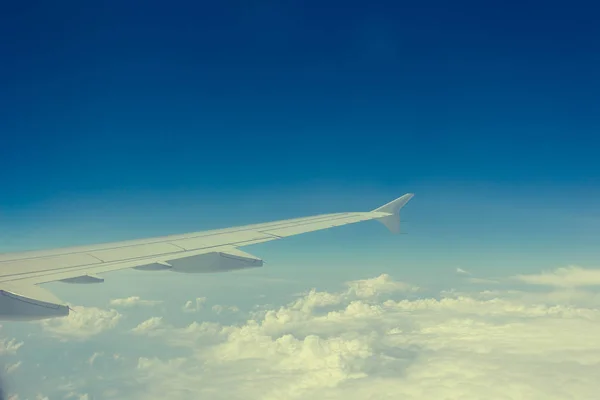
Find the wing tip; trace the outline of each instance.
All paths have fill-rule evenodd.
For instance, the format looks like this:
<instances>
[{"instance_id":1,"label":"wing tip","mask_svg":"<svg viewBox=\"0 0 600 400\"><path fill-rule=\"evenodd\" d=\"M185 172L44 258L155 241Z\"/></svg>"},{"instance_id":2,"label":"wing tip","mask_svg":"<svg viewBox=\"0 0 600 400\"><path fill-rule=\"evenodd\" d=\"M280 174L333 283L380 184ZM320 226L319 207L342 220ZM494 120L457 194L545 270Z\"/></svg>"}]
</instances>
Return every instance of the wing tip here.
<instances>
[{"instance_id":1,"label":"wing tip","mask_svg":"<svg viewBox=\"0 0 600 400\"><path fill-rule=\"evenodd\" d=\"M401 208L405 206L414 196L414 193L407 193L373 210L373 212L384 212L392 214L397 214Z\"/></svg>"},{"instance_id":2,"label":"wing tip","mask_svg":"<svg viewBox=\"0 0 600 400\"><path fill-rule=\"evenodd\" d=\"M378 212L390 214L390 215L376 219L381 223L388 229L391 233L396 234L400 233L400 209L406 205L414 196L414 193L407 193L386 204L375 209L371 212Z\"/></svg>"}]
</instances>

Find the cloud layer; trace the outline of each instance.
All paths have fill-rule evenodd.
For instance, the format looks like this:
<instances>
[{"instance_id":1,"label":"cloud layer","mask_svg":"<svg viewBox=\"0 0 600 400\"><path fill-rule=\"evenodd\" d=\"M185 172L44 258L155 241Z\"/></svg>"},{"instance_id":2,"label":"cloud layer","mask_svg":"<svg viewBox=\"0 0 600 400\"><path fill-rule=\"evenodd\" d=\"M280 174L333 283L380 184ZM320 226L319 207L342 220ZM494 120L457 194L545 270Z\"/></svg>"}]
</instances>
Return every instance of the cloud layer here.
<instances>
[{"instance_id":1,"label":"cloud layer","mask_svg":"<svg viewBox=\"0 0 600 400\"><path fill-rule=\"evenodd\" d=\"M269 400L338 399L459 399L596 400L600 387L597 372L600 368L600 304L591 285L578 285L584 275L587 282L600 271L571 267L547 273L495 279L489 290L480 290L482 283L470 284L471 275L463 274L467 289L431 293L383 274L373 278L346 282L339 291L322 291L311 289L280 305L261 305L246 314L236 307L219 305L204 297L187 302L182 310L180 300L165 300L164 305L176 313L158 315L158 309L124 307L127 314L93 307L79 308L67 318L46 321L40 325L50 340L75 340L92 346L73 362L79 377L61 383L64 388L55 398L154 399L188 399L192 398ZM6 354L21 354L23 343L16 340L1 341L0 351ZM26 374L27 363L14 360L4 367L13 375ZM506 288L498 283L516 280L525 284L525 289ZM145 299L135 298L134 304L147 304Z\"/></svg>"},{"instance_id":2,"label":"cloud layer","mask_svg":"<svg viewBox=\"0 0 600 400\"><path fill-rule=\"evenodd\" d=\"M386 300L382 296L397 292L415 292L413 287L383 275L372 279L350 282L346 291L334 293L313 290L287 305L253 314L247 322L239 325L222 325L211 323L194 323L186 327L161 326L162 339L170 346L187 348L189 356L170 358L139 358L136 377L146 383L136 398L164 398L179 399L209 396L213 399L440 399L595 399L600 390L596 374L600 364L600 310L557 304L550 299L533 304L512 294L505 296L500 291L493 296L478 293L440 296L436 298Z\"/></svg>"}]
</instances>

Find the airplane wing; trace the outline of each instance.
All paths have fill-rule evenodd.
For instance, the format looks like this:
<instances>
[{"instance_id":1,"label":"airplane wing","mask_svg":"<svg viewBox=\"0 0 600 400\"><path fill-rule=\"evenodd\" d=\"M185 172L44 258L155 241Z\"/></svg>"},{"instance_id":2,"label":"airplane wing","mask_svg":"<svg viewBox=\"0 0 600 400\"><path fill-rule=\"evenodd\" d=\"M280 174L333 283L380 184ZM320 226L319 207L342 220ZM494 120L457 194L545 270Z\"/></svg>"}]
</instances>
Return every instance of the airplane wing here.
<instances>
[{"instance_id":1,"label":"airplane wing","mask_svg":"<svg viewBox=\"0 0 600 400\"><path fill-rule=\"evenodd\" d=\"M399 232L399 211L414 195L408 193L370 212L353 212L329 214L223 229L137 240L49 250L0 254L0 319L11 320L31 320L65 316L69 314L69 307L47 290L39 286L44 283L58 281L77 284L99 283L105 280L96 274L129 268L148 271L167 270L184 273L202 273L227 271L263 266L262 260L239 249L244 246L266 242L304 233L370 220L378 220L394 233Z\"/></svg>"}]
</instances>

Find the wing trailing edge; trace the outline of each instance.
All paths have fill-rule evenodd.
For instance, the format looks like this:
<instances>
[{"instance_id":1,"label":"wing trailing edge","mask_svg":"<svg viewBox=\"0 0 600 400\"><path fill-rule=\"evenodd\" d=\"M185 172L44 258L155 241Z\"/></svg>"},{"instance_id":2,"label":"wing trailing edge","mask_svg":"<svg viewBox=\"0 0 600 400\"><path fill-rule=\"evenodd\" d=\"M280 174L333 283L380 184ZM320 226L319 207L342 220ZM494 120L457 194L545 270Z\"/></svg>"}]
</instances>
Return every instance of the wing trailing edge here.
<instances>
[{"instance_id":1,"label":"wing trailing edge","mask_svg":"<svg viewBox=\"0 0 600 400\"><path fill-rule=\"evenodd\" d=\"M1 284L0 289L0 319L22 321L43 319L66 316L69 314L69 307L49 291L36 285Z\"/></svg>"}]
</instances>

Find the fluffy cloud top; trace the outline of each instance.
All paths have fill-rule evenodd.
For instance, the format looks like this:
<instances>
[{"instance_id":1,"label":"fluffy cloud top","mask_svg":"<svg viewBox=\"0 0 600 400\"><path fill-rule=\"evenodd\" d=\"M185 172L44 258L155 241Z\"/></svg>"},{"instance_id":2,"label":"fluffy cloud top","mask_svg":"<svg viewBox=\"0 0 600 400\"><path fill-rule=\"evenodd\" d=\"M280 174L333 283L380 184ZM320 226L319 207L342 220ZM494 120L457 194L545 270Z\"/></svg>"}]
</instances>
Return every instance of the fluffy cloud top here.
<instances>
[{"instance_id":1,"label":"fluffy cloud top","mask_svg":"<svg viewBox=\"0 0 600 400\"><path fill-rule=\"evenodd\" d=\"M377 295L401 292L414 292L418 290L418 288L414 286L401 282L395 281L387 274L383 274L373 279L358 280L347 283L350 294L355 294L357 297L364 298L372 297Z\"/></svg>"},{"instance_id":2,"label":"fluffy cloud top","mask_svg":"<svg viewBox=\"0 0 600 400\"><path fill-rule=\"evenodd\" d=\"M75 307L68 316L63 318L59 318L44 320L40 322L42 328L54 336L64 339L85 339L116 327L123 315L115 310L106 310L94 307Z\"/></svg>"},{"instance_id":3,"label":"fluffy cloud top","mask_svg":"<svg viewBox=\"0 0 600 400\"><path fill-rule=\"evenodd\" d=\"M184 312L197 312L201 310L206 302L206 297L199 297L192 301L188 301L184 304L183 309Z\"/></svg>"},{"instance_id":4,"label":"fluffy cloud top","mask_svg":"<svg viewBox=\"0 0 600 400\"><path fill-rule=\"evenodd\" d=\"M148 333L154 331L163 326L163 317L153 317L141 323L131 330L133 333L140 334Z\"/></svg>"}]
</instances>

